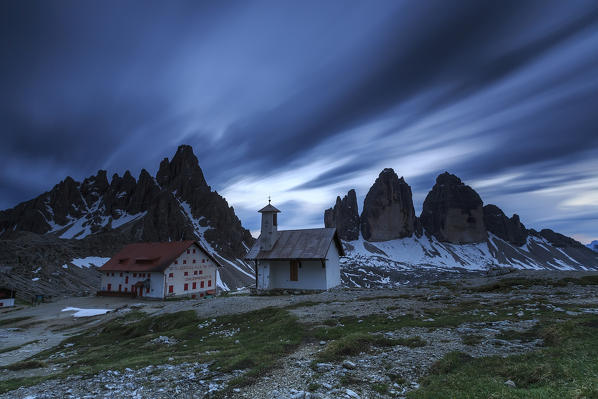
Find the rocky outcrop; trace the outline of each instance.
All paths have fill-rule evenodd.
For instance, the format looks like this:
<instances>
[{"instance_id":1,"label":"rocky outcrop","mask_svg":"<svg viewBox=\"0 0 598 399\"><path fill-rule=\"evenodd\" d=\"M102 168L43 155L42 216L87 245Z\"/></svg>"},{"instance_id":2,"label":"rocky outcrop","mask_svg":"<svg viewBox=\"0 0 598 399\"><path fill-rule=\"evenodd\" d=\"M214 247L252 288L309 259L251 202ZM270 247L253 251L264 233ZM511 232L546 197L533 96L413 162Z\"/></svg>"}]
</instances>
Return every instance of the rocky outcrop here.
<instances>
[{"instance_id":1,"label":"rocky outcrop","mask_svg":"<svg viewBox=\"0 0 598 399\"><path fill-rule=\"evenodd\" d=\"M434 236L440 241L458 244L473 243L485 241L487 237L484 221L483 203L479 195L470 187L466 185L456 176L445 172L437 177L436 182L424 201L422 213L420 217L422 225L426 232Z\"/></svg>"},{"instance_id":2,"label":"rocky outcrop","mask_svg":"<svg viewBox=\"0 0 598 399\"><path fill-rule=\"evenodd\" d=\"M502 210L495 205L489 204L483 207L484 215L484 223L488 231L500 238L514 245L521 246L525 244L528 236L528 232L524 225L520 221L519 217L516 213L510 218L507 217Z\"/></svg>"},{"instance_id":3,"label":"rocky outcrop","mask_svg":"<svg viewBox=\"0 0 598 399\"><path fill-rule=\"evenodd\" d=\"M571 248L586 249L587 247L572 238L571 238L559 233L557 233L550 229L542 229L539 233L534 230L530 230L531 234L546 239L549 243L558 248Z\"/></svg>"},{"instance_id":4,"label":"rocky outcrop","mask_svg":"<svg viewBox=\"0 0 598 399\"><path fill-rule=\"evenodd\" d=\"M245 246L251 246L253 239L248 230L243 228L232 207L217 193L208 186L191 147L184 145L179 147L172 160L163 159L155 179L143 168L137 180L127 170L122 178L116 173L109 182L106 171L102 170L80 183L69 177L55 186L52 190L32 200L22 203L11 209L0 212L0 238L7 239L19 236L20 231L41 234L51 234L56 237L83 239L91 235L103 236L117 229L122 243L141 241L157 241L204 238L221 255L234 259L243 257L246 251Z\"/></svg>"},{"instance_id":5,"label":"rocky outcrop","mask_svg":"<svg viewBox=\"0 0 598 399\"><path fill-rule=\"evenodd\" d=\"M411 188L401 176L400 180L393 169L387 168L382 171L370 189L365 199L363 210L360 219L362 237L369 241L383 241L412 236L416 229L416 219L413 205Z\"/></svg>"},{"instance_id":6,"label":"rocky outcrop","mask_svg":"<svg viewBox=\"0 0 598 399\"><path fill-rule=\"evenodd\" d=\"M347 241L352 241L359 238L360 223L360 219L358 211L358 207L355 190L351 189L343 198L337 197L335 206L326 210L324 216L324 221L325 227L335 227L341 239Z\"/></svg>"}]
</instances>

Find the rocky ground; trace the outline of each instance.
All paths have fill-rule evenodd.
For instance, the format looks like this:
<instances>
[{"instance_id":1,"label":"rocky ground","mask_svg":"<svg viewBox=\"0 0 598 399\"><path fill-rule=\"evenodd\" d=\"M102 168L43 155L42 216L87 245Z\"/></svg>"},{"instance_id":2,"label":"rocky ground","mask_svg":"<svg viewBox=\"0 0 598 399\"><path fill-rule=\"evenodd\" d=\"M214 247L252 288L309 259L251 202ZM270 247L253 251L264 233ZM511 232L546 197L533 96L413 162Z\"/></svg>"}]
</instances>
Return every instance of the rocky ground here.
<instances>
[{"instance_id":1,"label":"rocky ground","mask_svg":"<svg viewBox=\"0 0 598 399\"><path fill-rule=\"evenodd\" d=\"M538 350L543 344L541 339L522 340L510 338L508 333L529 331L543 318L562 320L581 314L594 314L598 308L598 285L586 285L570 282L557 285L524 282L540 279L580 278L581 272L508 275L511 283L492 287L501 277L430 283L393 289L339 289L319 294L260 297L242 295L221 297L198 301L187 300L163 302L91 297L66 299L37 307L5 310L0 315L0 372L0 398L191 398L212 397L259 398L401 398L418 389L422 379L440 358L457 350L472 357L500 356L504 357ZM115 363L115 367L91 373L77 371L78 364L58 360L76 358L77 344L58 343L63 339L89 329L101 331L102 326L134 310L140 310L153 317L192 309L202 321L196 327L208 335L219 335L235 346L242 333L232 324L218 330L219 319L227 315L241 315L269 307L283 309L293 315L307 331L315 331L248 384L236 384L248 372L242 368L225 371L198 351L196 361L182 361L178 351L180 344L175 332L157 336L149 344L172 349L161 363L137 367L124 367L122 362ZM79 319L61 310L67 306L110 309L108 314ZM364 341L363 348L338 349L340 343L350 345L352 337L372 337L372 345ZM51 348L47 355L37 352ZM40 363L28 364L33 358ZM138 350L152 350L147 346Z\"/></svg>"}]
</instances>

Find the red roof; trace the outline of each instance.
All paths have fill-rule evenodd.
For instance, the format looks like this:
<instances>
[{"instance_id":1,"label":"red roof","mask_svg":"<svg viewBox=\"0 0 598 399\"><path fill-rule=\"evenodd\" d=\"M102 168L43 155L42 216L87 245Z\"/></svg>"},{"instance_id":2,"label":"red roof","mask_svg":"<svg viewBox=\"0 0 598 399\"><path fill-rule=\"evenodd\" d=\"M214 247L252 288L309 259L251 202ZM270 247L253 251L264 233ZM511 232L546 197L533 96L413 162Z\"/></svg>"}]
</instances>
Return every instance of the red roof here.
<instances>
[{"instance_id":1,"label":"red roof","mask_svg":"<svg viewBox=\"0 0 598 399\"><path fill-rule=\"evenodd\" d=\"M172 264L177 257L194 244L198 246L217 266L221 266L217 260L196 241L188 240L190 241L165 242L155 243L138 243L130 244L126 246L99 269L100 271L107 271L162 272Z\"/></svg>"}]
</instances>

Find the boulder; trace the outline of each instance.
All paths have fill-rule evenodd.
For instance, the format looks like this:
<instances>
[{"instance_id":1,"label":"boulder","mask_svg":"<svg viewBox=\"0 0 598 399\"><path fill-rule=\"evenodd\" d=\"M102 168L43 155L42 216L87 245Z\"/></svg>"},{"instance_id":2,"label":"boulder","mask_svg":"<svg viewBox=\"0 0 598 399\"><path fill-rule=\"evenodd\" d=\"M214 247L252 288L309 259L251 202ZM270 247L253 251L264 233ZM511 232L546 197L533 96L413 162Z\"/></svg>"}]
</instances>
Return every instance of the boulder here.
<instances>
[{"instance_id":1,"label":"boulder","mask_svg":"<svg viewBox=\"0 0 598 399\"><path fill-rule=\"evenodd\" d=\"M420 219L423 227L427 233L433 235L440 241L458 244L484 242L487 237L484 221L483 203L479 195L470 187L466 185L456 176L445 172L437 177L436 183L425 199Z\"/></svg>"}]
</instances>

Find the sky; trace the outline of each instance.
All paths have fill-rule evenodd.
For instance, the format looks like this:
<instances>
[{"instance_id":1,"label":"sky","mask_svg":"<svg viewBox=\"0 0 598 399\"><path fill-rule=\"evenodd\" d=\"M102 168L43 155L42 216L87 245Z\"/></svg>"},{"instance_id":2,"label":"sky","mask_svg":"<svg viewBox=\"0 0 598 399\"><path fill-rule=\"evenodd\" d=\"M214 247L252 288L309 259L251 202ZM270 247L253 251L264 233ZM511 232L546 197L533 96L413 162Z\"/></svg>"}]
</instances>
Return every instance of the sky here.
<instances>
[{"instance_id":1,"label":"sky","mask_svg":"<svg viewBox=\"0 0 598 399\"><path fill-rule=\"evenodd\" d=\"M417 214L437 175L448 170L478 191L484 202L496 204L508 215L518 213L527 228L551 228L586 243L598 239L598 4L595 0L417 1L292 1L288 0L205 2L198 1L64 0L58 1L0 1L0 210L39 195L69 175L80 180L102 169L121 174L128 169L136 176L143 167L155 174L161 158L173 156L178 144L192 145L209 184L229 201L244 225L253 232L260 228L258 212L269 196L280 210L279 228L322 227L324 210L353 187L357 192L359 206L380 171L390 166L411 185Z\"/></svg>"}]
</instances>

